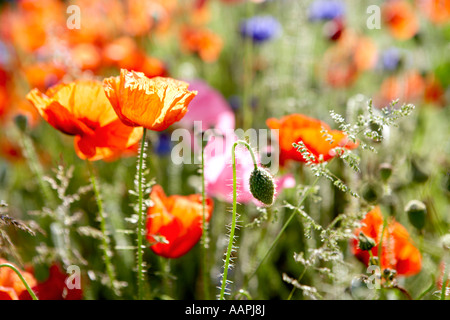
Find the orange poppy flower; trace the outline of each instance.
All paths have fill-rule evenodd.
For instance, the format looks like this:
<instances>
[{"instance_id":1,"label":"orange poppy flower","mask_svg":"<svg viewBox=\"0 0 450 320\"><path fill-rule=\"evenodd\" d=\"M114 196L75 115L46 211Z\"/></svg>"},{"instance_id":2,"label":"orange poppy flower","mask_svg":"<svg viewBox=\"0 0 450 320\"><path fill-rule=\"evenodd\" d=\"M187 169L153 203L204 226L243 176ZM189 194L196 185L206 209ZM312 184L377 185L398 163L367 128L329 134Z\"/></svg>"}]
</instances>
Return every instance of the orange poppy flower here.
<instances>
[{"instance_id":1,"label":"orange poppy flower","mask_svg":"<svg viewBox=\"0 0 450 320\"><path fill-rule=\"evenodd\" d=\"M394 220L390 220L387 225L384 231L382 245L380 262L383 269L387 268L396 270L399 275L409 276L417 274L421 269L421 256L420 252L412 243L408 232L404 226ZM380 241L384 222L384 218L378 206L366 214L365 218L362 220L363 226L355 230L354 234L358 236L360 232L371 238L375 241L376 245L371 249L373 256L378 256L378 245ZM358 239L353 239L351 243L353 253L359 260L368 265L370 257L369 252L361 250L358 245Z\"/></svg>"},{"instance_id":2,"label":"orange poppy flower","mask_svg":"<svg viewBox=\"0 0 450 320\"><path fill-rule=\"evenodd\" d=\"M384 20L388 27L390 32L393 37L402 40L406 40L411 38L416 35L419 30L419 22L417 17L411 4L407 1L400 0L398 1L387 1L383 6L383 16Z\"/></svg>"},{"instance_id":3,"label":"orange poppy flower","mask_svg":"<svg viewBox=\"0 0 450 320\"><path fill-rule=\"evenodd\" d=\"M151 245L151 249L158 255L168 258L177 258L187 253L200 240L202 232L202 218L203 214L202 207L202 196L199 194L185 196L175 195L167 197L164 192L161 186L155 185L152 189L150 197L153 202L153 206L148 209L147 222L147 238L150 243L155 243L155 236L164 236L167 242L161 242ZM206 219L208 222L211 217L213 209L213 201L209 198L205 199L206 207Z\"/></svg>"},{"instance_id":4,"label":"orange poppy flower","mask_svg":"<svg viewBox=\"0 0 450 320\"><path fill-rule=\"evenodd\" d=\"M404 74L391 76L385 79L382 83L380 87L381 103L387 104L396 99L400 99L400 101L410 102L421 98L424 92L425 88L425 81L421 74L414 70L411 70Z\"/></svg>"},{"instance_id":5,"label":"orange poppy flower","mask_svg":"<svg viewBox=\"0 0 450 320\"><path fill-rule=\"evenodd\" d=\"M102 84L98 81L80 80L67 84L59 84L48 89L45 94L36 89L28 93L27 98L33 104L44 119L52 126L63 133L75 136L74 142L77 155L82 159L93 161L102 159L107 160L115 159L138 143L142 136L142 128L132 128L123 124L117 116L105 95Z\"/></svg>"},{"instance_id":6,"label":"orange poppy flower","mask_svg":"<svg viewBox=\"0 0 450 320\"><path fill-rule=\"evenodd\" d=\"M311 118L301 114L291 114L280 119L270 118L265 122L270 129L279 129L280 164L283 166L287 160L292 160L306 162L301 153L296 150L292 144L302 140L306 147L315 157L315 162L319 163L319 156L322 155L324 161L327 161L335 156L335 153L331 150L336 147L344 147L348 149L353 149L357 147L357 144L349 141L344 133L338 130L333 130L325 123L319 120ZM322 129L327 130L329 135L333 138L332 144L323 136Z\"/></svg>"},{"instance_id":7,"label":"orange poppy flower","mask_svg":"<svg viewBox=\"0 0 450 320\"><path fill-rule=\"evenodd\" d=\"M2 267L4 268L0 268L0 300L18 300L21 293L27 289L22 282L17 274L11 269L7 267ZM30 287L32 287L38 283L31 273L18 269ZM0 264L9 263L9 262L5 260L0 258Z\"/></svg>"},{"instance_id":8,"label":"orange poppy flower","mask_svg":"<svg viewBox=\"0 0 450 320\"><path fill-rule=\"evenodd\" d=\"M425 14L426 17L431 21L436 24L442 24L450 22L450 0L416 0L417 4L421 12Z\"/></svg>"},{"instance_id":9,"label":"orange poppy flower","mask_svg":"<svg viewBox=\"0 0 450 320\"><path fill-rule=\"evenodd\" d=\"M129 126L142 126L148 129L156 131L162 131L168 128L173 123L178 121L186 114L188 106L192 99L196 96L197 92L188 90L188 83L170 78L156 77L150 79L142 73L121 69L120 76L107 78L103 82L104 90L114 109L123 123Z\"/></svg>"},{"instance_id":10,"label":"orange poppy flower","mask_svg":"<svg viewBox=\"0 0 450 320\"><path fill-rule=\"evenodd\" d=\"M65 67L61 65L56 64L52 62L39 62L24 66L23 71L24 69L25 76L30 86L30 87L39 89L40 91L45 90L58 82L63 78L66 73Z\"/></svg>"},{"instance_id":11,"label":"orange poppy flower","mask_svg":"<svg viewBox=\"0 0 450 320\"><path fill-rule=\"evenodd\" d=\"M182 29L181 34L181 41L182 47L185 51L198 54L201 59L206 62L213 62L217 60L221 52L223 46L223 42L221 38L216 34L209 30L201 28L191 28L187 27Z\"/></svg>"}]
</instances>

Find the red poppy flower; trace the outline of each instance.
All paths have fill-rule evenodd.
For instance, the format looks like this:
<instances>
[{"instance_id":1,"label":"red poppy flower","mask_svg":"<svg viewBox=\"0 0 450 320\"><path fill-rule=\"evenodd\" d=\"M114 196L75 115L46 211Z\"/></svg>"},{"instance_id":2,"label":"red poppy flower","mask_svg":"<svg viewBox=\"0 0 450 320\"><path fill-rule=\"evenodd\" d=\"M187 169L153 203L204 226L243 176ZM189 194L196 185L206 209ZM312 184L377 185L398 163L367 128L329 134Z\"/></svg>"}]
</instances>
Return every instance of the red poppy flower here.
<instances>
[{"instance_id":1,"label":"red poppy flower","mask_svg":"<svg viewBox=\"0 0 450 320\"><path fill-rule=\"evenodd\" d=\"M406 40L411 38L416 35L419 30L419 22L417 17L411 4L407 1L400 0L398 1L387 1L383 6L383 18L387 25L392 36L398 39L402 40Z\"/></svg>"},{"instance_id":2,"label":"red poppy flower","mask_svg":"<svg viewBox=\"0 0 450 320\"><path fill-rule=\"evenodd\" d=\"M58 264L53 264L49 270L49 276L46 281L39 283L36 285L32 286L32 289L36 295L40 300L81 300L83 295L82 288L69 288L66 283L68 275L63 272ZM31 300L31 296L29 295L28 291L24 290L19 296L20 300Z\"/></svg>"},{"instance_id":3,"label":"red poppy flower","mask_svg":"<svg viewBox=\"0 0 450 320\"><path fill-rule=\"evenodd\" d=\"M188 83L170 78L157 77L149 79L142 73L121 69L119 77L111 77L104 80L103 84L105 92L119 118L128 126L142 126L148 129L156 131L162 131L168 128L173 123L178 121L186 114L189 103L196 96L197 92L188 90Z\"/></svg>"},{"instance_id":4,"label":"red poppy flower","mask_svg":"<svg viewBox=\"0 0 450 320\"><path fill-rule=\"evenodd\" d=\"M283 167L287 160L293 160L302 162L306 162L301 153L293 147L293 143L303 142L308 150L315 156L315 163L318 163L321 154L325 162L336 156L332 149L336 147L344 147L348 149L353 149L357 147L357 144L349 141L344 133L338 130L333 130L325 123L319 120L311 118L301 114L292 114L279 119L271 118L267 119L266 123L269 128L279 130L280 163ZM333 142L326 141L326 137L323 136L322 129L327 130L327 133L332 136Z\"/></svg>"},{"instance_id":5,"label":"red poppy flower","mask_svg":"<svg viewBox=\"0 0 450 320\"><path fill-rule=\"evenodd\" d=\"M20 295L24 292L28 292L27 291L25 286L17 274L11 269L7 267L2 267L0 270L0 300L18 300ZM33 275L30 273L19 269L21 274L30 287L36 286L37 282ZM5 260L0 258L0 264L11 263Z\"/></svg>"},{"instance_id":6,"label":"red poppy flower","mask_svg":"<svg viewBox=\"0 0 450 320\"><path fill-rule=\"evenodd\" d=\"M382 245L380 262L383 269L395 269L399 275L409 276L417 274L421 269L421 255L419 250L413 245L408 232L404 226L394 220L389 220L384 231ZM371 238L376 242L376 246L371 249L373 256L378 256L378 245L380 242L384 222L384 218L378 206L366 214L365 218L362 220L363 226L355 230L354 234L358 236L360 232ZM361 250L358 245L358 239L353 239L351 243L353 253L359 260L368 265L370 257L369 252Z\"/></svg>"},{"instance_id":7,"label":"red poppy flower","mask_svg":"<svg viewBox=\"0 0 450 320\"><path fill-rule=\"evenodd\" d=\"M155 236L164 236L167 242L161 242L151 245L151 249L158 255L168 258L177 258L187 253L200 240L202 232L202 219L203 215L202 204L202 196L198 194L185 196L175 195L167 197L164 192L161 186L155 185L152 189L150 197L153 202L153 206L148 209L147 224L147 238L150 243L155 243ZM206 198L206 219L208 222L211 217L213 209L213 203L210 198Z\"/></svg>"},{"instance_id":8,"label":"red poppy flower","mask_svg":"<svg viewBox=\"0 0 450 320\"><path fill-rule=\"evenodd\" d=\"M103 159L108 160L114 159L134 148L141 138L143 133L142 128L132 128L123 124L115 113L105 94L101 83L96 81L80 80L67 84L59 84L48 89L45 94L36 89L32 90L27 96L45 120L55 128L68 135L74 135L75 151L80 158L92 161Z\"/></svg>"}]
</instances>

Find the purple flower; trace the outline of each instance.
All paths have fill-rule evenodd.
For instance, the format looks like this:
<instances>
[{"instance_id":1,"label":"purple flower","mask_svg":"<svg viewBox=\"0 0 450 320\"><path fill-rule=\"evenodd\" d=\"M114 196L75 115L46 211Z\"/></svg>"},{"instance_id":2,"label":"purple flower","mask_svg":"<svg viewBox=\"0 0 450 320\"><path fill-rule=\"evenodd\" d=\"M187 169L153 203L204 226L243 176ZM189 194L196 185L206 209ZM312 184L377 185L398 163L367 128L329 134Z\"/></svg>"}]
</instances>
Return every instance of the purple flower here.
<instances>
[{"instance_id":1,"label":"purple flower","mask_svg":"<svg viewBox=\"0 0 450 320\"><path fill-rule=\"evenodd\" d=\"M345 13L345 5L343 2L336 0L316 0L310 5L309 10L309 20L312 21L327 20L331 20L344 15Z\"/></svg>"},{"instance_id":2,"label":"purple flower","mask_svg":"<svg viewBox=\"0 0 450 320\"><path fill-rule=\"evenodd\" d=\"M381 61L383 69L387 70L392 71L396 70L398 68L401 61L401 53L399 49L394 47L387 49L381 54Z\"/></svg>"},{"instance_id":3,"label":"purple flower","mask_svg":"<svg viewBox=\"0 0 450 320\"><path fill-rule=\"evenodd\" d=\"M270 40L276 37L280 34L281 30L281 26L279 22L275 18L271 16L255 16L242 22L240 28L240 32L243 37L250 38L256 43L262 43L266 41Z\"/></svg>"}]
</instances>

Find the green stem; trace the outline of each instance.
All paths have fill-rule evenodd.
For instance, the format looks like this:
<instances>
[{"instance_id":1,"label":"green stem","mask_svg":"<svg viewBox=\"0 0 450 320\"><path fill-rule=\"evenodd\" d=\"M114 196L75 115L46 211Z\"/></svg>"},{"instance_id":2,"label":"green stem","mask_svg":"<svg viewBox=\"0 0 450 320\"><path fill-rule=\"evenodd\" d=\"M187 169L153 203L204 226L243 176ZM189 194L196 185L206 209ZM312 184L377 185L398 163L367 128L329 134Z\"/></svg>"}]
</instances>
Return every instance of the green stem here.
<instances>
[{"instance_id":1,"label":"green stem","mask_svg":"<svg viewBox=\"0 0 450 320\"><path fill-rule=\"evenodd\" d=\"M202 237L202 261L203 267L202 265L203 287L205 301L210 299L209 292L209 270L207 257L208 241L208 234L206 218L206 190L204 170L205 166L204 157L203 138L201 144L202 148L201 149L201 168L202 190L202 230L203 228Z\"/></svg>"},{"instance_id":2,"label":"green stem","mask_svg":"<svg viewBox=\"0 0 450 320\"><path fill-rule=\"evenodd\" d=\"M305 265L304 269L297 280L297 282L300 282L306 272L307 268ZM287 300L291 300L296 289L296 287L294 286L291 291L287 299Z\"/></svg>"},{"instance_id":3,"label":"green stem","mask_svg":"<svg viewBox=\"0 0 450 320\"><path fill-rule=\"evenodd\" d=\"M235 149L238 144L244 145L249 151L252 156L253 161L255 169L257 169L257 165L256 158L249 144L245 141L239 140L234 143L232 147L232 157L233 179L233 198L232 219L232 223L230 231L229 242L227 250L221 289L220 293L219 300L224 300L224 297L227 280L229 266L231 254L233 247L233 242L236 225L237 215L237 187L236 170L236 166Z\"/></svg>"},{"instance_id":4,"label":"green stem","mask_svg":"<svg viewBox=\"0 0 450 320\"><path fill-rule=\"evenodd\" d=\"M98 188L96 179L92 165L88 159L87 164L88 168L91 178L91 182L96 199L98 210L100 223L100 227L102 235L102 245L101 245L103 253L103 258L105 263L106 269L110 282L110 286L115 292L115 278L113 266L110 257L109 238L107 234L106 225L106 217L104 212L102 199Z\"/></svg>"},{"instance_id":5,"label":"green stem","mask_svg":"<svg viewBox=\"0 0 450 320\"><path fill-rule=\"evenodd\" d=\"M49 185L45 182L44 177L43 169L38 159L38 157L32 141L30 137L29 137L24 133L20 132L19 134L22 142L22 147L25 156L28 161L29 166L32 171L36 177L39 184L40 190L44 198L46 203L49 204L53 208L55 204L55 199Z\"/></svg>"},{"instance_id":6,"label":"green stem","mask_svg":"<svg viewBox=\"0 0 450 320\"><path fill-rule=\"evenodd\" d=\"M0 268L5 267L7 267L13 270L18 276L26 288L33 300L39 300L34 292L28 284L19 270L13 265L9 263L3 263L5 264L0 264Z\"/></svg>"},{"instance_id":7,"label":"green stem","mask_svg":"<svg viewBox=\"0 0 450 320\"><path fill-rule=\"evenodd\" d=\"M284 224L269 248L266 252L262 259L257 266L250 276L248 277L243 286L245 288L252 277L256 275L257 272L261 266L267 258L274 247L279 240L286 229L297 213L297 211L301 206L313 188L317 183L320 177L317 177L313 183L310 188L305 194L300 201L297 206Z\"/></svg>"},{"instance_id":8,"label":"green stem","mask_svg":"<svg viewBox=\"0 0 450 320\"><path fill-rule=\"evenodd\" d=\"M137 237L137 259L138 293L138 299L141 300L143 299L144 269L143 268L143 234L144 230L143 207L143 166L145 150L146 137L147 129L143 127L143 133L140 150L139 156L138 179L138 214Z\"/></svg>"}]
</instances>

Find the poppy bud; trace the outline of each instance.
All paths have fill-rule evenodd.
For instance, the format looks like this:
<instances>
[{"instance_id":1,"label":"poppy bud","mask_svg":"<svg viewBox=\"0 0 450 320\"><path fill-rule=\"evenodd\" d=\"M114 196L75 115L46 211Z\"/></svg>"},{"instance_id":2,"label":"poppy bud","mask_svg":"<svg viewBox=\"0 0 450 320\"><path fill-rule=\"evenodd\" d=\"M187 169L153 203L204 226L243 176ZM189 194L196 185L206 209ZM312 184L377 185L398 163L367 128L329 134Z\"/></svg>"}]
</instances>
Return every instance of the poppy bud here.
<instances>
[{"instance_id":1,"label":"poppy bud","mask_svg":"<svg viewBox=\"0 0 450 320\"><path fill-rule=\"evenodd\" d=\"M406 205L405 210L407 212L410 223L416 228L420 230L421 229L425 226L426 212L427 212L425 204L423 202L416 200L412 200Z\"/></svg>"},{"instance_id":2,"label":"poppy bud","mask_svg":"<svg viewBox=\"0 0 450 320\"><path fill-rule=\"evenodd\" d=\"M360 232L359 235L359 248L364 251L368 251L372 249L376 244L374 240L374 239L371 238L366 236L364 233Z\"/></svg>"},{"instance_id":3,"label":"poppy bud","mask_svg":"<svg viewBox=\"0 0 450 320\"><path fill-rule=\"evenodd\" d=\"M19 129L21 132L25 132L27 128L28 124L28 119L25 115L19 114L18 115L14 117L14 121L16 125Z\"/></svg>"},{"instance_id":4,"label":"poppy bud","mask_svg":"<svg viewBox=\"0 0 450 320\"><path fill-rule=\"evenodd\" d=\"M427 181L429 177L429 175L426 169L422 163L418 163L418 161L414 159L411 162L412 179L413 181L418 183L422 183Z\"/></svg>"},{"instance_id":5,"label":"poppy bud","mask_svg":"<svg viewBox=\"0 0 450 320\"><path fill-rule=\"evenodd\" d=\"M363 199L367 201L369 203L375 203L381 198L383 190L382 190L381 186L376 183L372 182L369 182L363 186L362 195Z\"/></svg>"},{"instance_id":6,"label":"poppy bud","mask_svg":"<svg viewBox=\"0 0 450 320\"><path fill-rule=\"evenodd\" d=\"M275 184L273 178L270 173L265 170L261 168L257 168L252 171L249 181L250 190L254 198L255 198L264 204L269 206L273 204L274 200L275 190Z\"/></svg>"},{"instance_id":7,"label":"poppy bud","mask_svg":"<svg viewBox=\"0 0 450 320\"><path fill-rule=\"evenodd\" d=\"M388 163L381 163L379 167L379 171L381 178L386 183L391 176L392 172L392 166Z\"/></svg>"}]
</instances>

